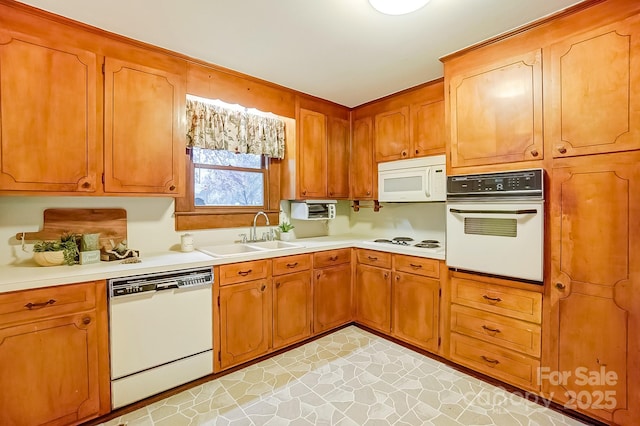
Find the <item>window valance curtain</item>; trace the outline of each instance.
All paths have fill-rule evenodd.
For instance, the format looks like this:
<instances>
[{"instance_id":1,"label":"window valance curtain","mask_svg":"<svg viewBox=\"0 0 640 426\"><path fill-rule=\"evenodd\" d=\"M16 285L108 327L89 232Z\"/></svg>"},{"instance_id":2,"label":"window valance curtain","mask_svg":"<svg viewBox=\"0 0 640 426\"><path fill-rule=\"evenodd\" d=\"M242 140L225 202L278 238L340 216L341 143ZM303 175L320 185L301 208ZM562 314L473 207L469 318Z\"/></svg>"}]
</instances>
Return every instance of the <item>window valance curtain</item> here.
<instances>
[{"instance_id":1,"label":"window valance curtain","mask_svg":"<svg viewBox=\"0 0 640 426\"><path fill-rule=\"evenodd\" d=\"M240 153L263 154L273 158L284 159L285 133L285 122L277 118L264 116L246 111L240 111L192 99L187 99L186 109L187 113L187 146L198 147L216 150L225 150Z\"/></svg>"}]
</instances>

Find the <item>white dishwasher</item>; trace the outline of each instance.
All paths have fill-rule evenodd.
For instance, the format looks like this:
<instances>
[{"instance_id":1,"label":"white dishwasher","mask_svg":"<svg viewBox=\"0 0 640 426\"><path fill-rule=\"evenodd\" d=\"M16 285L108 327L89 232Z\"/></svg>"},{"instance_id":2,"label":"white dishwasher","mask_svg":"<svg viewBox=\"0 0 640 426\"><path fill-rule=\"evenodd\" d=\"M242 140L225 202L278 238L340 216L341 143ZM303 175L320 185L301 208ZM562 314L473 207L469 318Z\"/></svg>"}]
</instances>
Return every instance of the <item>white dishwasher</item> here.
<instances>
[{"instance_id":1,"label":"white dishwasher","mask_svg":"<svg viewBox=\"0 0 640 426\"><path fill-rule=\"evenodd\" d=\"M109 280L109 308L112 408L118 408L204 376L213 373L212 322L212 293L213 275L210 267L206 267L118 278Z\"/></svg>"}]
</instances>

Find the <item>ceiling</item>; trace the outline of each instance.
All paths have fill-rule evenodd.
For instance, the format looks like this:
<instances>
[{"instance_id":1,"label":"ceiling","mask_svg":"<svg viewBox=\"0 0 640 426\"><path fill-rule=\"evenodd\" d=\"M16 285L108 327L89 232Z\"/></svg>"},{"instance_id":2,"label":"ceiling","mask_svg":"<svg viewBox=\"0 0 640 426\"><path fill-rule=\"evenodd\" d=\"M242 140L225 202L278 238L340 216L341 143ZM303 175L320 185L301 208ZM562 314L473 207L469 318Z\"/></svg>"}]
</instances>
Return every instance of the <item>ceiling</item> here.
<instances>
[{"instance_id":1,"label":"ceiling","mask_svg":"<svg viewBox=\"0 0 640 426\"><path fill-rule=\"evenodd\" d=\"M577 0L434 0L413 14L394 16L383 15L372 8L366 0L109 0L21 0L21 2L122 35L158 46L347 106L352 107L440 77L444 74L440 57L581 2Z\"/></svg>"}]
</instances>

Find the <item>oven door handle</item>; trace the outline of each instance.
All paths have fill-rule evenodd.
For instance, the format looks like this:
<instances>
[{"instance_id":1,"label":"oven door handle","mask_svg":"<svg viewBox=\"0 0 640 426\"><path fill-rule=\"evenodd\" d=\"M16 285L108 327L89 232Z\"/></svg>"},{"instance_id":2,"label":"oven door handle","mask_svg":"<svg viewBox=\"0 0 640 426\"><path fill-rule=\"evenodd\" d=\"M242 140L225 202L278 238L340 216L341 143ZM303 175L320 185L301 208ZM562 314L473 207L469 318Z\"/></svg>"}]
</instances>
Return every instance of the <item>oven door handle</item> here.
<instances>
[{"instance_id":1,"label":"oven door handle","mask_svg":"<svg viewBox=\"0 0 640 426\"><path fill-rule=\"evenodd\" d=\"M539 213L537 209L532 209L510 210L471 210L450 208L449 210L451 213L462 214L505 214L514 215L535 214Z\"/></svg>"}]
</instances>

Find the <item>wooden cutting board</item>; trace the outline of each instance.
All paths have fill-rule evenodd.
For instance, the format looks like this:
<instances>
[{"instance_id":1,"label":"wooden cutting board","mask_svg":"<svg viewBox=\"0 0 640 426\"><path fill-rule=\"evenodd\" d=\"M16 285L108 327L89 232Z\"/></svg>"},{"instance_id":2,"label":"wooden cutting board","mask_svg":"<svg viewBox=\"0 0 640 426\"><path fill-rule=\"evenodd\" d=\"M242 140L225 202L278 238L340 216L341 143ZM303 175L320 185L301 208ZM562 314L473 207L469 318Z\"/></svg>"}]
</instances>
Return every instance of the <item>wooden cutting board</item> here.
<instances>
[{"instance_id":1,"label":"wooden cutting board","mask_svg":"<svg viewBox=\"0 0 640 426\"><path fill-rule=\"evenodd\" d=\"M84 234L100 233L100 248L112 249L112 241L115 245L127 239L127 224L126 209L97 209L59 208L57 209L45 209L44 214L43 230L35 232L16 233L16 240L22 240L24 234L25 241L42 240L55 240L65 233Z\"/></svg>"}]
</instances>

